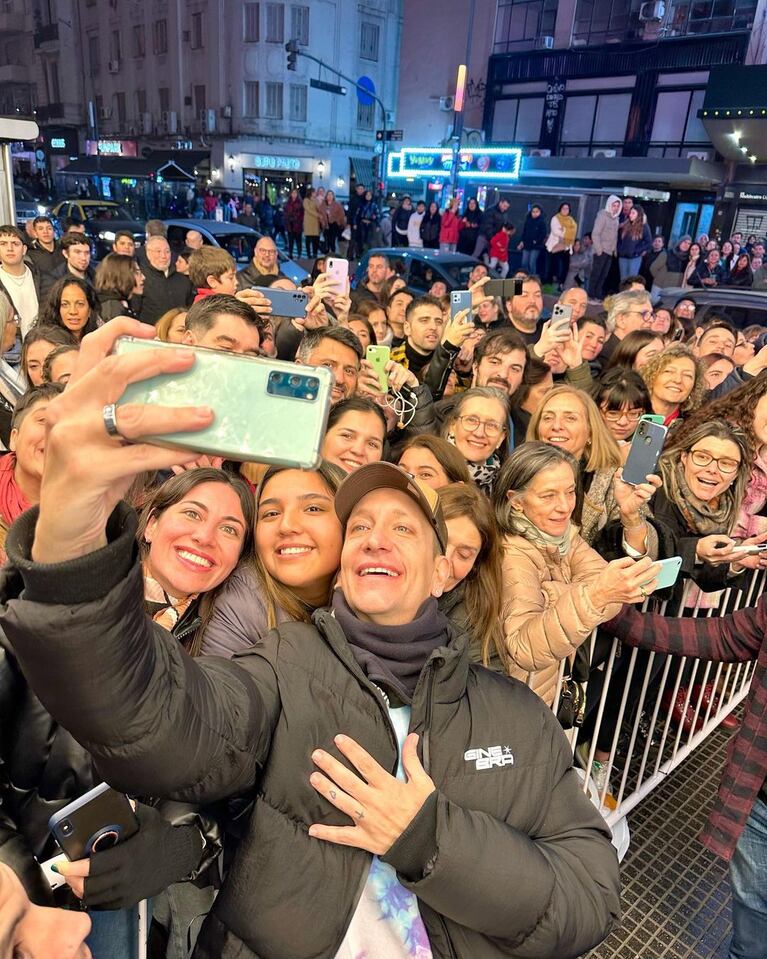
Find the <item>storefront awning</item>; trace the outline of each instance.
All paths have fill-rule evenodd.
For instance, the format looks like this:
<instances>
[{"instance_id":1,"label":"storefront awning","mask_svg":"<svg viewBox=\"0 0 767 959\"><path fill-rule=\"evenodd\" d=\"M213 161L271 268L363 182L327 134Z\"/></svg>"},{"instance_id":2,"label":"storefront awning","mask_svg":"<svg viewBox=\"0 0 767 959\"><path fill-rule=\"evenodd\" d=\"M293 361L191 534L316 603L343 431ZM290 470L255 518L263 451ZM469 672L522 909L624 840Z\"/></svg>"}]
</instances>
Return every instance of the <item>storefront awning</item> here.
<instances>
[{"instance_id":1,"label":"storefront awning","mask_svg":"<svg viewBox=\"0 0 767 959\"><path fill-rule=\"evenodd\" d=\"M115 177L138 179L147 179L159 176L166 180L193 182L195 178L192 172L188 172L180 167L175 161L137 158L105 157L97 157L85 156L73 161L58 171L62 174Z\"/></svg>"},{"instance_id":2,"label":"storefront awning","mask_svg":"<svg viewBox=\"0 0 767 959\"><path fill-rule=\"evenodd\" d=\"M352 170L352 174L357 184L362 184L366 187L372 190L374 181L374 171L373 160L369 158L350 157Z\"/></svg>"},{"instance_id":3,"label":"storefront awning","mask_svg":"<svg viewBox=\"0 0 767 959\"><path fill-rule=\"evenodd\" d=\"M563 183L598 186L608 182L612 184L661 184L678 189L714 189L723 181L725 172L722 164L691 158L619 157L613 158L556 156L552 157L523 157L520 179L523 184L530 185L538 181L545 182L554 178Z\"/></svg>"}]
</instances>

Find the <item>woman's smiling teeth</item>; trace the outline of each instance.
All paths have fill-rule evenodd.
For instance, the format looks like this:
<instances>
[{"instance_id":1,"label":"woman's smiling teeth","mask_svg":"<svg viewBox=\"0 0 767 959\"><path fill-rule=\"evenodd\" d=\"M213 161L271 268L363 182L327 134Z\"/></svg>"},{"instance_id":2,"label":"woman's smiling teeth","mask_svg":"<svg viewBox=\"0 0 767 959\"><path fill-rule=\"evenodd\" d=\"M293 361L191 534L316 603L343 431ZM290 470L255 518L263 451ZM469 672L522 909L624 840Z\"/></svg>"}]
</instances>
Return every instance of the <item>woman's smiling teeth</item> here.
<instances>
[{"instance_id":1,"label":"woman's smiling teeth","mask_svg":"<svg viewBox=\"0 0 767 959\"><path fill-rule=\"evenodd\" d=\"M179 556L185 560L203 568L207 569L212 567L212 562L205 558L195 553L193 553L184 549L180 549L177 551Z\"/></svg>"},{"instance_id":2,"label":"woman's smiling teeth","mask_svg":"<svg viewBox=\"0 0 767 959\"><path fill-rule=\"evenodd\" d=\"M307 546L291 546L289 547L284 547L278 548L277 553L282 556L302 555L312 551L313 547Z\"/></svg>"}]
</instances>

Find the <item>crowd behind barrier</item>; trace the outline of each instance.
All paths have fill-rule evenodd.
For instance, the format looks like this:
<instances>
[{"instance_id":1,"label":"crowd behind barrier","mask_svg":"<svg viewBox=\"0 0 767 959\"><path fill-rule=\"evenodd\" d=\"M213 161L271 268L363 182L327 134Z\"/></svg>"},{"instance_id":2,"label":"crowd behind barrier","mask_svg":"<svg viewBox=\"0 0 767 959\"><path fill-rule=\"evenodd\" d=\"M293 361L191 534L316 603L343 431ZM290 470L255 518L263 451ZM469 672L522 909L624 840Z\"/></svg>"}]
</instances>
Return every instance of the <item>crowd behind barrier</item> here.
<instances>
[{"instance_id":1,"label":"crowd behind barrier","mask_svg":"<svg viewBox=\"0 0 767 959\"><path fill-rule=\"evenodd\" d=\"M253 954L417 956L580 955L606 937L619 915L619 877L609 833L625 855L628 814L721 723L735 738L703 842L732 863L734 959L760 955L767 913L753 898L767 762L762 743L767 515L767 328L734 326L726 315L701 317L684 292L671 309L656 303L662 288L763 283L760 238L679 238L669 251L633 199L610 196L588 235L563 202L551 218L535 203L518 232L503 198L482 212L474 200L440 209L404 197L390 214L360 185L345 211L331 192L293 190L283 210L255 198L228 201L229 217L265 230L246 269L190 229L183 249L171 249L162 221L148 221L144 245L122 233L98 265L82 225L72 221L60 242L47 216L0 233L0 546L7 563L0 586L0 863L0 894L16 904L17 928L0 932L32 959L82 959L88 946L95 959ZM201 429L216 411L142 408L141 429L117 403L120 382L190 367L190 352L107 357L119 333L331 370L331 407L316 470L267 466L136 443L137 436ZM65 883L53 891L40 865L57 853L47 818L103 780L134 796L138 832L113 848L55 866ZM372 252L354 286L326 271L328 253L358 257L378 243L474 254L465 308L455 311L445 281L434 271L426 295L411 291L386 256ZM280 270L277 241L315 260L299 316L277 316L278 295L300 291ZM630 482L623 477L633 437L663 434L663 454ZM57 921L51 904L75 913L86 904L93 928L71 925L57 955L38 933ZM508 862L528 878L524 895L508 907ZM485 288L495 275L518 281L497 297ZM284 915L300 884L306 914ZM544 309L545 283L560 308ZM658 585L669 563L680 575Z\"/></svg>"}]
</instances>

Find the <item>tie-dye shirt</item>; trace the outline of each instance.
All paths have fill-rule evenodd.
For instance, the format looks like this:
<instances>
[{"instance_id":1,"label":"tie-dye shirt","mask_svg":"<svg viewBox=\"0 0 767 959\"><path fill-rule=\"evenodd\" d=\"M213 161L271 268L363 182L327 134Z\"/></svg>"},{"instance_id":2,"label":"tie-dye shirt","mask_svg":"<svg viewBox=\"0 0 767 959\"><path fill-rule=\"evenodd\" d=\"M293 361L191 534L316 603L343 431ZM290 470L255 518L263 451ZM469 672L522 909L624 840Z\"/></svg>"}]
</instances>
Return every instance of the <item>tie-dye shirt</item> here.
<instances>
[{"instance_id":1,"label":"tie-dye shirt","mask_svg":"<svg viewBox=\"0 0 767 959\"><path fill-rule=\"evenodd\" d=\"M432 954L427 933L420 915L416 897L399 883L394 868L374 856L363 892L336 959L431 959ZM396 778L406 780L400 755L408 731L410 718L410 706L388 709L398 741L400 754Z\"/></svg>"}]
</instances>

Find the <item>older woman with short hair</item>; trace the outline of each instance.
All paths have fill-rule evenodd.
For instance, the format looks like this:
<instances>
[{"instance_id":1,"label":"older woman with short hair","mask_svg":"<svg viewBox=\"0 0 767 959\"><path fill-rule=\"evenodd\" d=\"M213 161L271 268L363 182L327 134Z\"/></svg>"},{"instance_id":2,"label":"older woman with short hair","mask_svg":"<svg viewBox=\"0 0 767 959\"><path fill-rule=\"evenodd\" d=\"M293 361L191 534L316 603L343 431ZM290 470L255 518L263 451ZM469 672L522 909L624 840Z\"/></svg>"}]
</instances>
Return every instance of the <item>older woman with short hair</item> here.
<instances>
[{"instance_id":1,"label":"older woman with short hair","mask_svg":"<svg viewBox=\"0 0 767 959\"><path fill-rule=\"evenodd\" d=\"M460 395L450 417L443 428L443 435L463 456L472 479L489 496L492 492L494 482L502 463L502 455L508 431L507 425L509 414L508 395L493 387L473 387Z\"/></svg>"}]
</instances>

